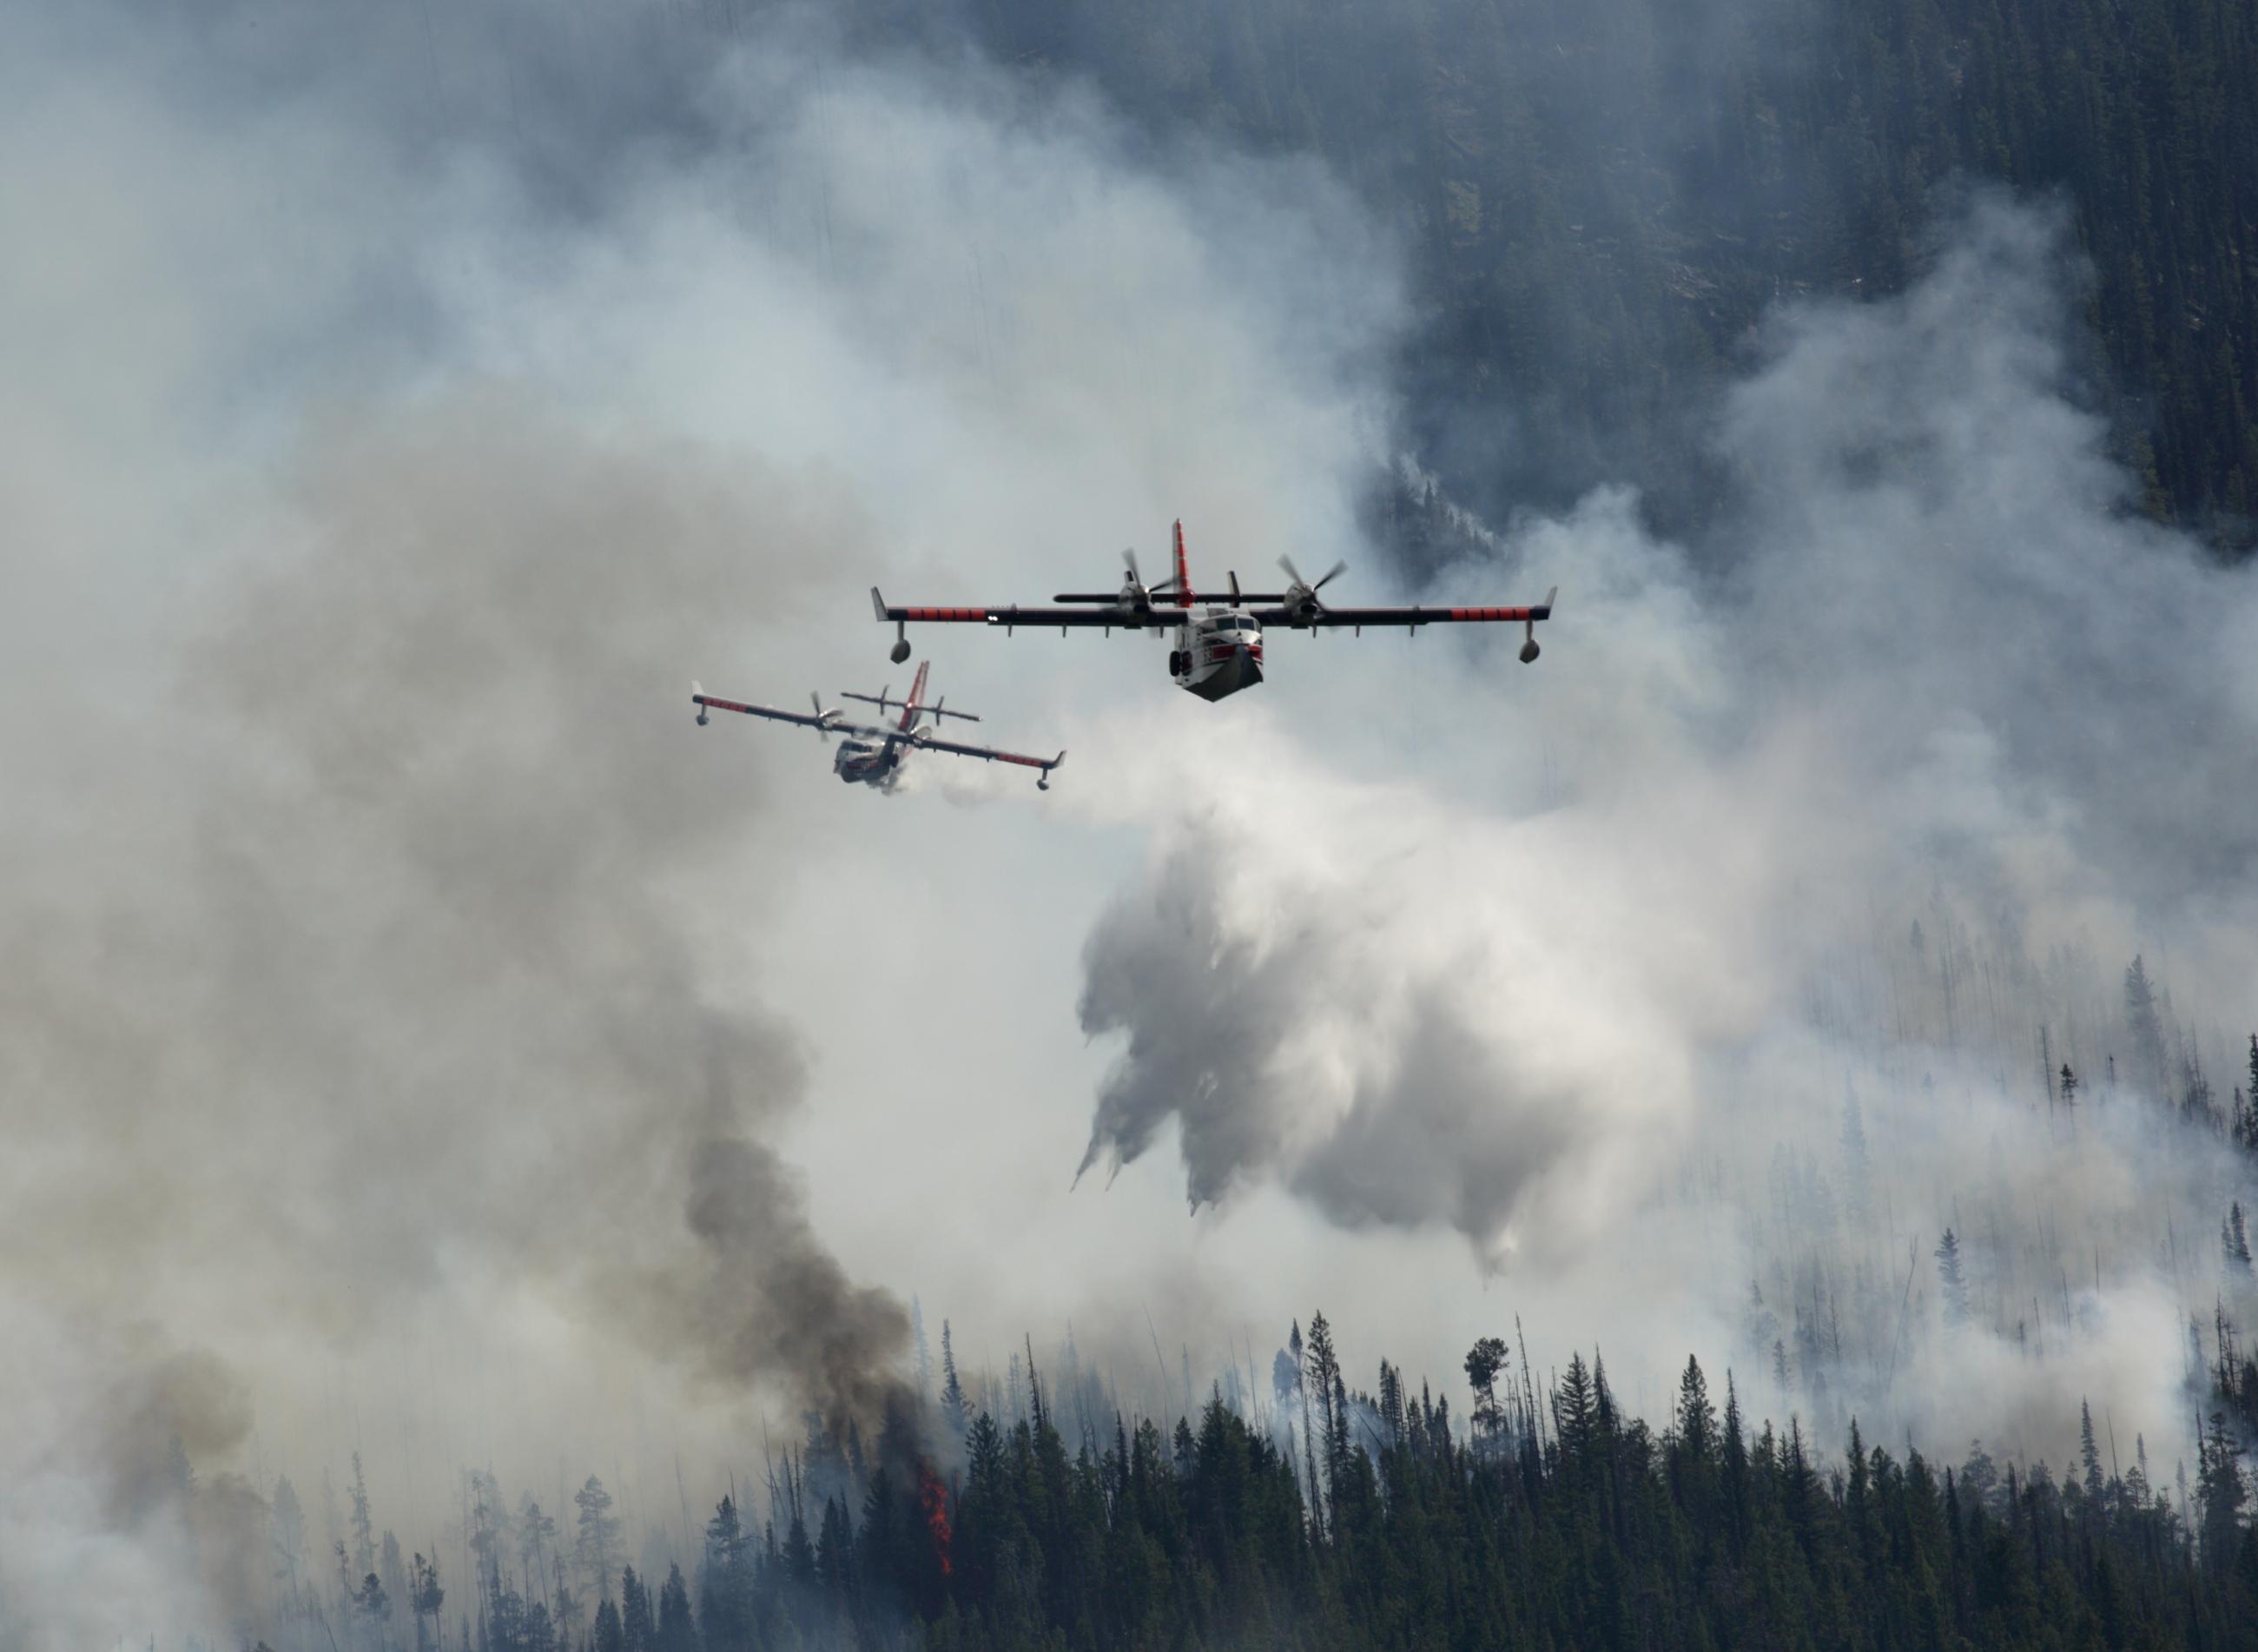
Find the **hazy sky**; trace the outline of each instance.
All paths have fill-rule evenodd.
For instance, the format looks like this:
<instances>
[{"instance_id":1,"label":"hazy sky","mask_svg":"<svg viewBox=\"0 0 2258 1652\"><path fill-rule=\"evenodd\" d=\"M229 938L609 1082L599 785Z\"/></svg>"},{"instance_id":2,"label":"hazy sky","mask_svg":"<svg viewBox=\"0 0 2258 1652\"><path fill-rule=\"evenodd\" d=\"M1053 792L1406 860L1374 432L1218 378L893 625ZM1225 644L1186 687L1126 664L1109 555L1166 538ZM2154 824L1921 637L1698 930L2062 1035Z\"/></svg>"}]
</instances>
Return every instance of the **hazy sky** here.
<instances>
[{"instance_id":1,"label":"hazy sky","mask_svg":"<svg viewBox=\"0 0 2258 1652\"><path fill-rule=\"evenodd\" d=\"M1628 1402L1658 1406L1686 1352L1744 1362L1747 1278L1792 1244L1740 1209L1782 1141L1835 1161L1844 1088L1859 1086L1888 1198L1890 1277L1969 1200L2110 1246L2071 1356L2041 1371L1996 1338L1921 1356L1985 1382L1914 1381L1888 1403L1949 1451L1978 1430L2058 1442L2086 1391L2176 1428L2180 1278L2159 1278L2141 1213L2162 1195L2213 1223L2236 1172L2134 1107L2063 1138L1979 1038L1945 1029L1901 949L1910 920L2114 980L2147 948L2214 1065L2252 1015L2254 817L2233 763L2258 724L2258 592L2134 522L2063 366L2076 280L2044 203L1942 203L1933 271L1901 301L1779 316L1709 424L1745 490L1732 583L1709 581L1606 489L1563 518L1502 523L1451 597L1562 602L1532 669L1510 635L1275 638L1265 687L1214 707L1169 689L1155 639L920 631L938 687L1004 745L1072 753L1054 787L932 758L897 797L839 786L806 735L728 718L693 727L688 686L778 703L903 681L866 599L991 602L1111 584L1131 543L1155 578L1180 515L1200 584L1349 557L1343 595L1402 596L1355 512L1395 424L1389 360L1413 313L1395 247L1317 167L1144 144L1074 83L1034 86L963 56L856 57L803 18L710 50L656 14L614 26L501 4L418 26L223 5L160 27L120 13L8 8L0 75L0 452L2 1046L9 1152L0 1166L0 1396L37 1423L10 1447L0 1578L90 1568L131 1601L171 1586L131 1540L131 1492L174 1431L204 1470L314 1483L359 1445L382 1517L430 1522L472 1461L534 1486L603 1471L638 1519L671 1519L678 1448L696 1500L757 1456L761 1418L869 1396L914 1292L973 1364L1072 1334L1130 1389L1188 1343L1199 1371L1323 1307L1360 1381L1382 1356L1448 1383L1467 1343L1523 1314L1540 1367L1598 1339ZM2070 1000L2036 979L1999 988L2013 1006Z\"/></svg>"}]
</instances>

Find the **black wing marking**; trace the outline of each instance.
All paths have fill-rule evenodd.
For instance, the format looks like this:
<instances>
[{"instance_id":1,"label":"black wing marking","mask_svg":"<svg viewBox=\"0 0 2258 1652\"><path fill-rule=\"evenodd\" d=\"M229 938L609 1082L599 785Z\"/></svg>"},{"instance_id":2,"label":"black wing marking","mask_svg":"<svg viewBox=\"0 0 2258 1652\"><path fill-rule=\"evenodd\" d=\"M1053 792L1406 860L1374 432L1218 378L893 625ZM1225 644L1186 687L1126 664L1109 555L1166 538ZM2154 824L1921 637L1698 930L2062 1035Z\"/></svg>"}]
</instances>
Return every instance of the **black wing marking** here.
<instances>
[{"instance_id":1,"label":"black wing marking","mask_svg":"<svg viewBox=\"0 0 2258 1652\"><path fill-rule=\"evenodd\" d=\"M1555 587L1543 603L1525 606L1471 605L1348 608L1332 605L1293 608L1279 607L1256 610L1255 618L1264 625L1302 629L1375 626L1417 626L1463 623L1534 623L1550 619L1557 590Z\"/></svg>"},{"instance_id":2,"label":"black wing marking","mask_svg":"<svg viewBox=\"0 0 2258 1652\"><path fill-rule=\"evenodd\" d=\"M1114 602L1103 606L1001 606L887 605L873 587L873 605L877 618L887 623L980 623L1009 630L1019 626L1135 629L1168 628L1184 623L1186 616L1182 611L1162 608L1131 608Z\"/></svg>"}]
</instances>

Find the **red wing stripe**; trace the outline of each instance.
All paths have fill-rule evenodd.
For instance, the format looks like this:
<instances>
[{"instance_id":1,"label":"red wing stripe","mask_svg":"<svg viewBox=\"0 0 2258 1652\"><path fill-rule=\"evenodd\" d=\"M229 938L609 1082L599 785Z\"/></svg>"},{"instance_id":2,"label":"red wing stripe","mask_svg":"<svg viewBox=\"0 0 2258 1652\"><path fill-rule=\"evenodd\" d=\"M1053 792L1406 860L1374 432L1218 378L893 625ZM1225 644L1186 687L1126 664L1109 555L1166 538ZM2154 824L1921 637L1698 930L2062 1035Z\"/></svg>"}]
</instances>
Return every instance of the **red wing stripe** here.
<instances>
[{"instance_id":1,"label":"red wing stripe","mask_svg":"<svg viewBox=\"0 0 2258 1652\"><path fill-rule=\"evenodd\" d=\"M961 607L911 607L905 611L908 620L932 622L970 622L983 621L989 617L989 610L983 608Z\"/></svg>"},{"instance_id":2,"label":"red wing stripe","mask_svg":"<svg viewBox=\"0 0 2258 1652\"><path fill-rule=\"evenodd\" d=\"M693 702L708 707L756 715L764 709L707 695L693 696Z\"/></svg>"},{"instance_id":3,"label":"red wing stripe","mask_svg":"<svg viewBox=\"0 0 2258 1652\"><path fill-rule=\"evenodd\" d=\"M1531 618L1531 610L1525 607L1454 607L1448 611L1451 620L1463 622L1518 622Z\"/></svg>"}]
</instances>

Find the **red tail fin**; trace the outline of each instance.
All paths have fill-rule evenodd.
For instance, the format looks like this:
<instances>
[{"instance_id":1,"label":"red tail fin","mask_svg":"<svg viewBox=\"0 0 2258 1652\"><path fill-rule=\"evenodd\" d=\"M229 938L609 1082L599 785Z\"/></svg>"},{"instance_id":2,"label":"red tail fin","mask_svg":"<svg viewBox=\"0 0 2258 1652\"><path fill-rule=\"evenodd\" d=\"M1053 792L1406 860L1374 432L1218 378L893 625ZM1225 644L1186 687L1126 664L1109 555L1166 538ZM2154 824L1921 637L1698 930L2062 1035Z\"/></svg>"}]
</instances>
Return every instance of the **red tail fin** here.
<instances>
[{"instance_id":1,"label":"red tail fin","mask_svg":"<svg viewBox=\"0 0 2258 1652\"><path fill-rule=\"evenodd\" d=\"M1189 607L1195 600L1189 574L1182 523L1178 518L1174 524L1174 549L1175 569L1175 603L1181 607Z\"/></svg>"},{"instance_id":2,"label":"red tail fin","mask_svg":"<svg viewBox=\"0 0 2258 1652\"><path fill-rule=\"evenodd\" d=\"M930 665L928 660L920 663L912 688L905 701L899 728L904 733L912 730L924 707L924 697Z\"/></svg>"}]
</instances>

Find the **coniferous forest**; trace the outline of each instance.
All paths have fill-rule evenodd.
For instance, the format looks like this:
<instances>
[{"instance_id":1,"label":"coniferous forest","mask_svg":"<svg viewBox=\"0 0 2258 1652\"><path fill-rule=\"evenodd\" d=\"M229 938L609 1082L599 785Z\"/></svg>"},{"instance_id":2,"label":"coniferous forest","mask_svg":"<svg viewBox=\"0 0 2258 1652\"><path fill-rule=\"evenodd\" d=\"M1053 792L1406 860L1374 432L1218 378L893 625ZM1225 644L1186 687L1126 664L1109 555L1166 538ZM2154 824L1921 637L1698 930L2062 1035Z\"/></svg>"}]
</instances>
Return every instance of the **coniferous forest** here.
<instances>
[{"instance_id":1,"label":"coniferous forest","mask_svg":"<svg viewBox=\"0 0 2258 1652\"><path fill-rule=\"evenodd\" d=\"M1836 1306L1796 1307L1792 1336L1753 1292L1740 1347L1756 1370L1714 1371L1688 1356L1665 1403L1628 1407L1610 1385L1601 1349L1539 1372L1518 1320L1437 1376L1379 1361L1369 1387L1345 1366L1326 1315L1292 1323L1265 1371L1247 1351L1204 1378L1163 1370L1161 1410L1140 1415L1118 1374L1028 1339L1001 1373L962 1365L945 1321L934 1351L917 1315L911 1360L873 1417L806 1415L796 1442L761 1444L763 1471L701 1512L676 1482L631 1512L592 1473L561 1508L479 1468L461 1471L449 1516L390 1530L354 1456L341 1501L324 1474L319 1523L288 1477L257 1489L228 1472L205 1482L178 1444L140 1523L180 1531L241 1613L238 1632L273 1651L745 1652L766 1648L2236 1647L2258 1645L2258 1531L2244 1457L2258 1430L2258 1356L2234 1316L2253 1300L2250 1214L2239 1200L2176 1263L2213 1305L2189 1324L2179 1400L2192 1427L2155 1449L2091 1404L2056 1421L2077 1455L2056 1464L1967 1442L1879 1438L1861 1425L1855 1394L1887 1406L1888 1383L1846 1349ZM2049 1051L2105 1042L2157 1099L2112 1094L2120 1059L2089 1095L2068 1060L2052 1075L2048 1111L2072 1130L2081 1108L2141 1108L2246 1178L2258 1166L2258 1033L2221 1097L2162 984L2136 957L2123 972L2121 1004ZM2011 1344L2038 1370L2049 1335L2077 1346L2072 1321L1985 1325L2022 1309L2005 1251L1947 1227L1903 1282L1915 1322L1890 1330L1890 1367L1923 1346L1931 1372L1974 1368L1984 1348ZM1863 1145L1853 1113L1843 1174L1850 1198ZM1794 1227L1799 1256L1818 1222L1806 1211ZM1743 1403L1752 1388L1785 1416Z\"/></svg>"},{"instance_id":2,"label":"coniferous forest","mask_svg":"<svg viewBox=\"0 0 2258 1652\"><path fill-rule=\"evenodd\" d=\"M2175 1494L2081 1419L2081 1459L2061 1471L1998 1464L1978 1442L1956 1464L1849 1433L1832 1444L1745 1415L1729 1376L1722 1398L1690 1357L1661 1430L1621 1410L1597 1353L1540 1387L1513 1346L1485 1337L1466 1356L1469 1416L1382 1361L1374 1391L1352 1390L1321 1313L1281 1358L1268 1427L1250 1422L1216 1386L1196 1414L1095 1422L1086 1403L1101 1387L1054 1397L1032 1359L1015 1364L1004 1414L973 1406L950 1358L936 1405L906 1395L877 1441L810 1419L803 1444L771 1460L760 1499L724 1497L682 1560L649 1545L642 1570L627 1559L611 1494L592 1476L564 1526L526 1497L514 1514L491 1475L465 1477L462 1577L375 1529L356 1459L349 1535L336 1542L330 1586L303 1565L302 1515L287 1483L276 1498L277 1624L288 1645L513 1652L728 1652L770 1648L2222 1647L2258 1644L2258 1533L2246 1522L2237 1436L2258 1420L2258 1367L2223 1337L2200 1474Z\"/></svg>"},{"instance_id":3,"label":"coniferous forest","mask_svg":"<svg viewBox=\"0 0 2258 1652\"><path fill-rule=\"evenodd\" d=\"M966 9L978 37L1004 62L1088 75L1158 134L1197 130L1274 153L1316 153L1406 234L1424 321L1406 361L1408 443L1453 496L1482 511L1556 507L1598 481L1634 480L1672 530L1698 533L1722 486L1702 463L1702 394L1730 367L1768 307L1804 294L1878 297L1899 291L1921 267L1938 192L1986 181L2060 200L2090 270L2085 317L2101 352L2084 373L2151 514L2246 548L2258 516L2258 13L2231 0L1412 0L1402 5L1173 0L1147 7L982 0ZM900 8L868 4L874 34L901 27Z\"/></svg>"}]
</instances>

